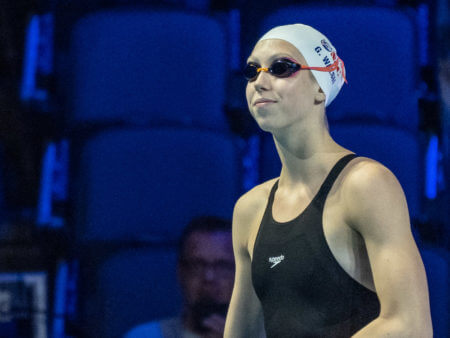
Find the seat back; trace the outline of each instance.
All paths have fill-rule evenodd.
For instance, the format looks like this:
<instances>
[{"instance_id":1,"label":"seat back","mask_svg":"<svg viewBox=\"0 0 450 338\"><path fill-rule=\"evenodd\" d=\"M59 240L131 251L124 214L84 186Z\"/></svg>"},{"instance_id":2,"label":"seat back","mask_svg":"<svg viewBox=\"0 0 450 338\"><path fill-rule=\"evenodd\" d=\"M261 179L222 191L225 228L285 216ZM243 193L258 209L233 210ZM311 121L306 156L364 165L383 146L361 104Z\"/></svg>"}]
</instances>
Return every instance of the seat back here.
<instances>
[{"instance_id":1,"label":"seat back","mask_svg":"<svg viewBox=\"0 0 450 338\"><path fill-rule=\"evenodd\" d=\"M178 314L181 308L182 299L176 275L176 254L174 249L130 248L131 249L120 250L102 260L98 260L94 257L89 257L89 271L95 271L90 275L84 276L82 292L80 299L83 336L99 338L117 338L121 337L134 326L150 321Z\"/></svg>"},{"instance_id":2,"label":"seat back","mask_svg":"<svg viewBox=\"0 0 450 338\"><path fill-rule=\"evenodd\" d=\"M72 69L69 77L71 81L68 103L70 114L69 119L73 122L93 122L115 120L144 123L168 121L199 126L227 129L223 109L225 93L226 55L225 50L226 42L223 28L217 21L207 16L176 11L124 9L110 9L88 14L77 21L71 32L70 54Z\"/></svg>"},{"instance_id":3,"label":"seat back","mask_svg":"<svg viewBox=\"0 0 450 338\"><path fill-rule=\"evenodd\" d=\"M117 129L103 132L88 140L78 150L78 168L74 168L75 176L72 186L74 198L74 220L77 236L83 242L97 240L147 240L154 241L177 238L185 224L194 216L208 214L231 218L233 206L239 195L241 186L240 171L240 140L231 135L205 130L170 128L154 128L152 129Z\"/></svg>"}]
</instances>

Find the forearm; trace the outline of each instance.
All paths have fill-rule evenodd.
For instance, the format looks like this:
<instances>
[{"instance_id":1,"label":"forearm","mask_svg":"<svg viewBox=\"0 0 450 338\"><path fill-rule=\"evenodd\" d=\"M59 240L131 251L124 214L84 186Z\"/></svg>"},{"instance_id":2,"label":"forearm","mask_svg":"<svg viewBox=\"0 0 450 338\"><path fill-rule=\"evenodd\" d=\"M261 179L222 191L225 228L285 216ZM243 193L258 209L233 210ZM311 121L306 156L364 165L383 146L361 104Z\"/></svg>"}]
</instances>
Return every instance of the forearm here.
<instances>
[{"instance_id":1,"label":"forearm","mask_svg":"<svg viewBox=\"0 0 450 338\"><path fill-rule=\"evenodd\" d=\"M388 318L378 317L360 330L356 334L351 337L354 338L404 338L425 338L432 337L432 330L426 322L417 321L413 323L408 323L407 321L403 321L397 318Z\"/></svg>"}]
</instances>

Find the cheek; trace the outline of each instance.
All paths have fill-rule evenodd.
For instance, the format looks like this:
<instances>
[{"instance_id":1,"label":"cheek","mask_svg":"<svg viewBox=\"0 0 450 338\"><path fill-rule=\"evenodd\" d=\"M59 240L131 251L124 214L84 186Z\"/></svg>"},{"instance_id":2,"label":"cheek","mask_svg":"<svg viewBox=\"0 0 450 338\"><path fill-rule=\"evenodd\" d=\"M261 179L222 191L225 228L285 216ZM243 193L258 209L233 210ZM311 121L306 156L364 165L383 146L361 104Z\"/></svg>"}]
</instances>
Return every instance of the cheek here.
<instances>
[{"instance_id":1,"label":"cheek","mask_svg":"<svg viewBox=\"0 0 450 338\"><path fill-rule=\"evenodd\" d=\"M310 88L303 83L298 82L285 88L284 93L287 102L291 105L295 107L301 107L309 104L308 102L313 103L313 94Z\"/></svg>"},{"instance_id":2,"label":"cheek","mask_svg":"<svg viewBox=\"0 0 450 338\"><path fill-rule=\"evenodd\" d=\"M180 284L184 292L189 293L196 292L197 289L199 284L198 279L198 278L193 277L186 273L187 274L182 275L179 281Z\"/></svg>"},{"instance_id":3,"label":"cheek","mask_svg":"<svg viewBox=\"0 0 450 338\"><path fill-rule=\"evenodd\" d=\"M254 92L253 86L249 83L247 83L246 90L246 98L249 108Z\"/></svg>"},{"instance_id":4,"label":"cheek","mask_svg":"<svg viewBox=\"0 0 450 338\"><path fill-rule=\"evenodd\" d=\"M184 283L183 287L184 295L188 302L193 302L198 298L201 288L200 289L200 284L197 280L193 279L189 279Z\"/></svg>"},{"instance_id":5,"label":"cheek","mask_svg":"<svg viewBox=\"0 0 450 338\"><path fill-rule=\"evenodd\" d=\"M229 302L231 298L234 284L234 279L232 280L223 280L219 282L217 286L218 286L216 295L215 296L217 301L222 302Z\"/></svg>"},{"instance_id":6,"label":"cheek","mask_svg":"<svg viewBox=\"0 0 450 338\"><path fill-rule=\"evenodd\" d=\"M247 106L250 113L254 118L254 113L253 113L251 104L254 93L254 90L249 86L251 85L247 85L246 90L246 94Z\"/></svg>"}]
</instances>

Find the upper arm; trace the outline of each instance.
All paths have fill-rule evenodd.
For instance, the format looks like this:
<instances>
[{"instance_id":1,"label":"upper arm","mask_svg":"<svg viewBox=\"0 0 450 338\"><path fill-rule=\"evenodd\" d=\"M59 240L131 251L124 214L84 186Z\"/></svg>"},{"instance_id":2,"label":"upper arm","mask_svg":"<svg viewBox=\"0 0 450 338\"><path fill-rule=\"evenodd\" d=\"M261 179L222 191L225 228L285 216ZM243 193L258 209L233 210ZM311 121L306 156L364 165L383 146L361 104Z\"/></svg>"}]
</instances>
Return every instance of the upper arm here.
<instances>
[{"instance_id":1,"label":"upper arm","mask_svg":"<svg viewBox=\"0 0 450 338\"><path fill-rule=\"evenodd\" d=\"M376 290L381 306L380 317L389 319L402 327L414 328L423 332L429 332L431 325L427 282L424 267L410 228L410 223L406 201L402 188L393 174L386 168L374 161L364 161L357 164L345 184L345 198L347 221L363 237L368 254Z\"/></svg>"},{"instance_id":2,"label":"upper arm","mask_svg":"<svg viewBox=\"0 0 450 338\"><path fill-rule=\"evenodd\" d=\"M262 312L259 300L257 297L252 284L251 273L251 261L247 243L249 238L251 224L253 221L255 207L251 197L247 193L238 200L235 206L233 214L232 237L233 235L233 246L236 268L234 287L227 316L224 336L233 338L244 337L257 337L260 333L262 325Z\"/></svg>"}]
</instances>

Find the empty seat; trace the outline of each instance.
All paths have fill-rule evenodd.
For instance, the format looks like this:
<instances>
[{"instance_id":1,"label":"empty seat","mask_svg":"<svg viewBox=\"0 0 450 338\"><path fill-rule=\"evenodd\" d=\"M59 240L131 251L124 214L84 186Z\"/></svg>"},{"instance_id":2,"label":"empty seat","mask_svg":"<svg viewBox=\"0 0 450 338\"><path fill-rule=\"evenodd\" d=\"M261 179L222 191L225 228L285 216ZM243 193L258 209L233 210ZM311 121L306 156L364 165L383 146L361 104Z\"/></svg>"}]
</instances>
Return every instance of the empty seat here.
<instances>
[{"instance_id":1,"label":"empty seat","mask_svg":"<svg viewBox=\"0 0 450 338\"><path fill-rule=\"evenodd\" d=\"M224 104L225 91L226 57L225 48L226 44L225 35L220 24L210 17L184 12L143 9L138 10L126 9L104 10L89 14L77 21L72 30L70 46L71 70L69 77L70 83L68 97L69 120L76 123L85 122L119 121L146 123L167 121L206 127L226 129L226 122L222 108Z\"/></svg>"},{"instance_id":2,"label":"empty seat","mask_svg":"<svg viewBox=\"0 0 450 338\"><path fill-rule=\"evenodd\" d=\"M397 10L379 7L313 6L292 6L279 9L262 20L260 31L260 36L274 26L297 23L304 23L317 29L328 37L345 63L347 74L348 85L344 85L340 93L329 107L329 117L333 120L350 117L367 118L390 122L409 129L416 130L418 125L417 88L419 72L417 61L418 50L416 40L414 23L408 15Z\"/></svg>"},{"instance_id":3,"label":"empty seat","mask_svg":"<svg viewBox=\"0 0 450 338\"><path fill-rule=\"evenodd\" d=\"M143 248L119 250L102 261L96 261L95 257L91 257L91 269L96 272L90 275L84 276L82 293L80 297L81 323L82 332L84 337L108 338L123 337L126 331L139 324L160 318L176 315L180 311L182 302L176 275L176 263L177 259L175 250Z\"/></svg>"},{"instance_id":4,"label":"empty seat","mask_svg":"<svg viewBox=\"0 0 450 338\"><path fill-rule=\"evenodd\" d=\"M78 156L73 160L78 163L72 188L74 195L74 221L80 241L101 240L152 240L176 238L185 224L194 216L204 214L213 214L227 218L231 218L233 206L241 191L240 158L241 140L227 134L205 130L170 128L156 128L152 129L120 129L105 131L88 140L77 152Z\"/></svg>"}]
</instances>

